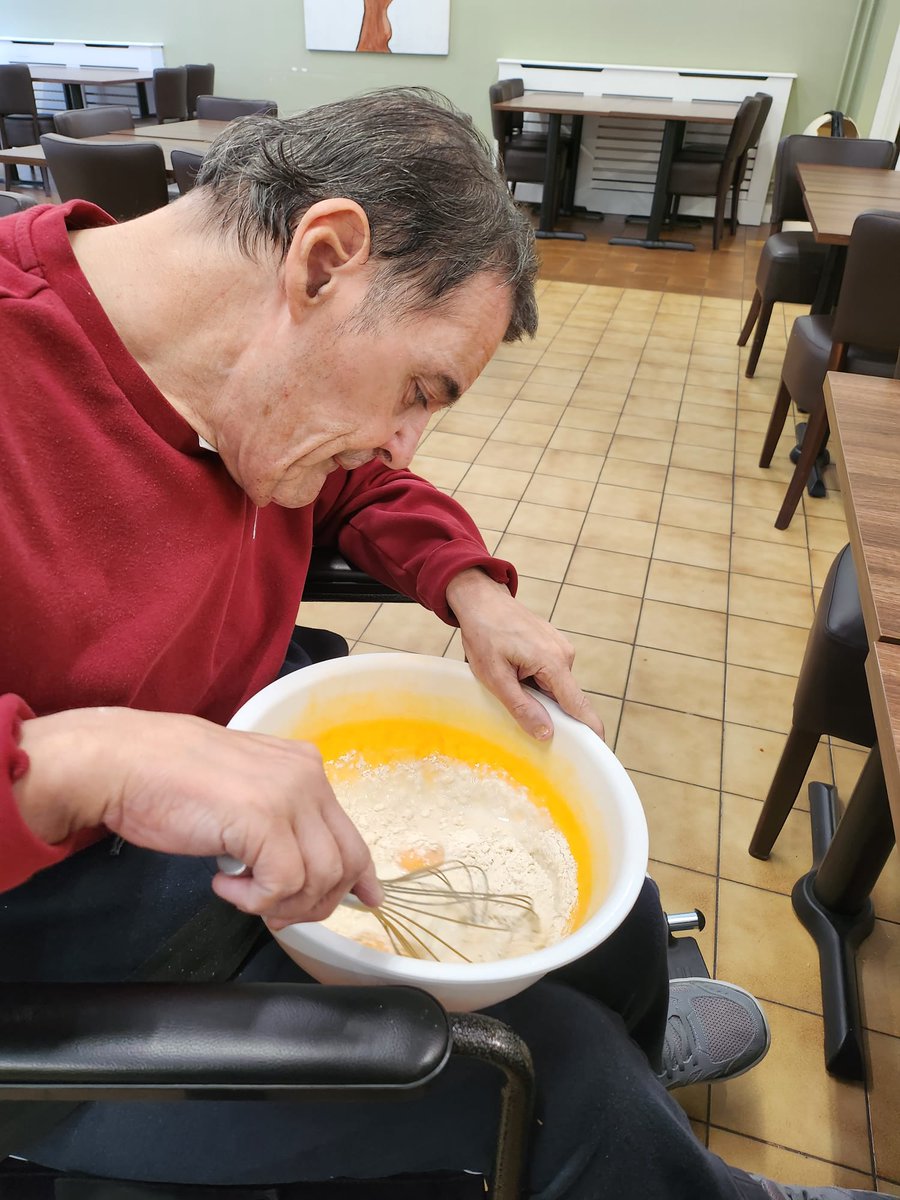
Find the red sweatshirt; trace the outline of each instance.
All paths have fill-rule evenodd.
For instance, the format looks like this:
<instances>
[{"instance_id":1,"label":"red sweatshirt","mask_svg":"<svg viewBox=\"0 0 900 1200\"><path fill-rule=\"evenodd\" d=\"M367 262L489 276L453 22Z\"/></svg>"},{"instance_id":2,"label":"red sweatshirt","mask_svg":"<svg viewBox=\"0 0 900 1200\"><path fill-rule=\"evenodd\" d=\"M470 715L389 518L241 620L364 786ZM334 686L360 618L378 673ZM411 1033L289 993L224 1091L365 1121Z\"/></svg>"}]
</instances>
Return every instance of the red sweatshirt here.
<instances>
[{"instance_id":1,"label":"red sweatshirt","mask_svg":"<svg viewBox=\"0 0 900 1200\"><path fill-rule=\"evenodd\" d=\"M67 230L111 223L111 219L89 203L74 203L38 207L0 221L0 490L0 693L17 693L39 715L76 707L112 705L194 714L225 724L245 700L275 677L292 632L313 542L336 545L351 561L454 623L445 598L446 585L459 571L476 565L514 589L512 566L490 557L473 522L456 502L408 471L391 471L377 461L353 472L335 471L314 504L294 511L271 505L258 512L213 452L201 449L196 436L125 349L70 252ZM79 846L49 847L32 836L18 814L7 771L0 771L0 889L10 888ZM0 754L11 744L15 705L0 706Z\"/></svg>"}]
</instances>

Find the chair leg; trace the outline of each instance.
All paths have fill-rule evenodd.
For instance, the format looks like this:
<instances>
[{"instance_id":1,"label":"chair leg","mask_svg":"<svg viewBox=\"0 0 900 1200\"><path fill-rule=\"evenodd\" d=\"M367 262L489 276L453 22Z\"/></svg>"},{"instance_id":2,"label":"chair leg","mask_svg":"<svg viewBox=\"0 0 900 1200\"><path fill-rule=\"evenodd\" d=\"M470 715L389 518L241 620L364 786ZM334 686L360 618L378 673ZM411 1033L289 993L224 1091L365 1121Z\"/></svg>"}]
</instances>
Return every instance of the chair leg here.
<instances>
[{"instance_id":1,"label":"chair leg","mask_svg":"<svg viewBox=\"0 0 900 1200\"><path fill-rule=\"evenodd\" d=\"M749 845L749 853L756 858L767 858L795 802L820 739L819 734L792 727L788 737Z\"/></svg>"},{"instance_id":2,"label":"chair leg","mask_svg":"<svg viewBox=\"0 0 900 1200\"><path fill-rule=\"evenodd\" d=\"M774 305L774 301L767 301L762 304L758 322L745 371L745 377L750 378L754 376L756 368L763 346Z\"/></svg>"},{"instance_id":3,"label":"chair leg","mask_svg":"<svg viewBox=\"0 0 900 1200\"><path fill-rule=\"evenodd\" d=\"M727 188L720 188L716 198L713 229L713 251L719 248L724 227L725 211L727 195Z\"/></svg>"},{"instance_id":4,"label":"chair leg","mask_svg":"<svg viewBox=\"0 0 900 1200\"><path fill-rule=\"evenodd\" d=\"M762 298L758 289L755 289L748 314L740 333L737 343L738 346L744 346L748 338L759 315L762 302Z\"/></svg>"},{"instance_id":5,"label":"chair leg","mask_svg":"<svg viewBox=\"0 0 900 1200\"><path fill-rule=\"evenodd\" d=\"M798 504L811 471L828 435L828 424L827 411L823 399L816 412L810 415L797 462L783 502L775 521L775 528L786 529L789 525Z\"/></svg>"},{"instance_id":6,"label":"chair leg","mask_svg":"<svg viewBox=\"0 0 900 1200\"><path fill-rule=\"evenodd\" d=\"M732 236L736 236L738 221L738 207L740 195L740 185L746 170L746 157L742 156L736 165L732 181L732 197L730 217L730 232Z\"/></svg>"},{"instance_id":7,"label":"chair leg","mask_svg":"<svg viewBox=\"0 0 900 1200\"><path fill-rule=\"evenodd\" d=\"M790 394L782 378L777 392L760 456L759 466L764 468L769 466L775 449L785 423L791 400Z\"/></svg>"}]
</instances>

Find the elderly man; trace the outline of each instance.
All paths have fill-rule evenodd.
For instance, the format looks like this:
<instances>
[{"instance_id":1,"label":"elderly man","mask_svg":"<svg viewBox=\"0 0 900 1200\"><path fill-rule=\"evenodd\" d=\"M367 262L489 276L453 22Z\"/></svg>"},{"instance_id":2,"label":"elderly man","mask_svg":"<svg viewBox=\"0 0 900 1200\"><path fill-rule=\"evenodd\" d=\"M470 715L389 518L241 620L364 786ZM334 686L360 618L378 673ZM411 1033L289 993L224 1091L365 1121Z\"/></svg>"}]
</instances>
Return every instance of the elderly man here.
<instances>
[{"instance_id":1,"label":"elderly man","mask_svg":"<svg viewBox=\"0 0 900 1200\"><path fill-rule=\"evenodd\" d=\"M207 978L301 978L244 913L264 915L273 926L325 917L349 889L373 905L381 896L366 846L335 800L313 747L222 729L239 704L276 675L287 651L313 541L336 543L353 561L458 625L472 670L535 738L552 737L546 714L519 683L530 677L599 735L603 728L572 677L569 643L513 599L514 569L489 555L473 523L454 502L407 470L430 413L453 403L474 381L500 342L535 332L533 239L468 119L423 93L391 92L326 106L289 121L258 117L235 124L210 150L192 193L174 205L120 226L86 203L34 209L0 224L0 329L5 350L1 554L6 582L0 642L0 788L3 978L59 980L156 977L185 956L185 933L208 909L211 922L190 946L190 970ZM524 1034L535 1054L542 1094L531 1190L547 1198L780 1196L705 1153L655 1077L667 1021L666 940L655 891L649 883L632 915L604 948L496 1011ZM484 1167L489 1157L494 1094L463 1065L448 1070L426 1100L401 1115L366 1105L315 1108L274 1105L83 1106L56 1126L24 1134L21 1153L42 1163L115 1177L229 1184ZM727 1076L752 1065L767 1049L766 1027L752 999L725 984L676 988L663 1059L667 1084ZM251 865L251 877L226 878L207 861L225 852Z\"/></svg>"}]
</instances>

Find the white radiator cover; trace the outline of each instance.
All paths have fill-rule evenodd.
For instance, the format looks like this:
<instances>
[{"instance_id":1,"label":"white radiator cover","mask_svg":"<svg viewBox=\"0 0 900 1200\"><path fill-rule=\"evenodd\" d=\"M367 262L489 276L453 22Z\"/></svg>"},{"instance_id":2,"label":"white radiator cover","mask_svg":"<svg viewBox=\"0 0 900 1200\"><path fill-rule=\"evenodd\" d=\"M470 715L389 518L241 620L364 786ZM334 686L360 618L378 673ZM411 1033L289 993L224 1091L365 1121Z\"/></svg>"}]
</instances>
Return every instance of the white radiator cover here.
<instances>
[{"instance_id":1,"label":"white radiator cover","mask_svg":"<svg viewBox=\"0 0 900 1200\"><path fill-rule=\"evenodd\" d=\"M99 40L76 40L21 36L17 37L0 36L0 63L18 63L74 69L108 68L113 69L135 69L146 73L164 65L163 43L115 42ZM104 104L130 107L135 117L139 114L134 84L83 86L85 102L91 106ZM62 84L35 82L34 89L39 111L52 113L67 108ZM148 82L147 87L152 111L153 105L152 84Z\"/></svg>"},{"instance_id":2,"label":"white radiator cover","mask_svg":"<svg viewBox=\"0 0 900 1200\"><path fill-rule=\"evenodd\" d=\"M741 190L738 214L740 223L756 225L763 222L775 154L793 81L794 73L550 62L531 59L500 58L497 79L522 78L526 91L547 91L583 95L736 102L759 90L772 94L773 102L757 151L751 156ZM649 215L663 128L663 122L601 117L584 118L574 202L592 211ZM731 127L690 122L686 130L686 141L726 142ZM686 215L713 216L714 199L684 197L678 210ZM524 201L540 201L540 186L519 184L515 194ZM527 125L537 127L545 123L545 117L526 115Z\"/></svg>"}]
</instances>

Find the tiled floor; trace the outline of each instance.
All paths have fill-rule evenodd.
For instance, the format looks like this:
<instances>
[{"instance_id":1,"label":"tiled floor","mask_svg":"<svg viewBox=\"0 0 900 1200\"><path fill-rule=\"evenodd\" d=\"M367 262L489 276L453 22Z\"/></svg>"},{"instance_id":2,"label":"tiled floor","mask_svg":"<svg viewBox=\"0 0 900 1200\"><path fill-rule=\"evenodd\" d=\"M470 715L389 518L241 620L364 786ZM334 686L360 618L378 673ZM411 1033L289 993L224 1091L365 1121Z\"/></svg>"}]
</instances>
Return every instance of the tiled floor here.
<instances>
[{"instance_id":1,"label":"tiled floor","mask_svg":"<svg viewBox=\"0 0 900 1200\"><path fill-rule=\"evenodd\" d=\"M847 539L839 494L804 502L788 531L779 534L772 524L789 472L786 437L770 471L755 465L792 314L776 310L756 380L744 379L736 340L743 304L727 292L746 290L742 244L723 297L698 278L697 293L578 283L545 277L555 268L545 255L540 332L534 343L503 346L469 394L431 424L413 467L467 506L492 549L518 563L523 601L567 632L577 647L577 674L605 719L609 741L632 775L647 810L653 870L669 911L700 906L709 920L701 941L711 971L753 990L765 1003L773 1033L773 1048L762 1066L729 1084L680 1093L701 1137L732 1162L794 1183L838 1182L900 1195L900 998L900 865L895 854L876 893L878 923L861 956L872 1077L868 1088L835 1081L823 1067L821 1006L815 949L790 909L789 888L810 863L809 831L803 796L767 864L748 857L746 846L787 730L794 684L816 596L835 552ZM406 606L305 606L304 621L341 629L361 652L383 647L461 657L459 637L430 613ZM822 744L810 775L849 790L864 755L855 748ZM644 272L677 269L648 261Z\"/></svg>"}]
</instances>

